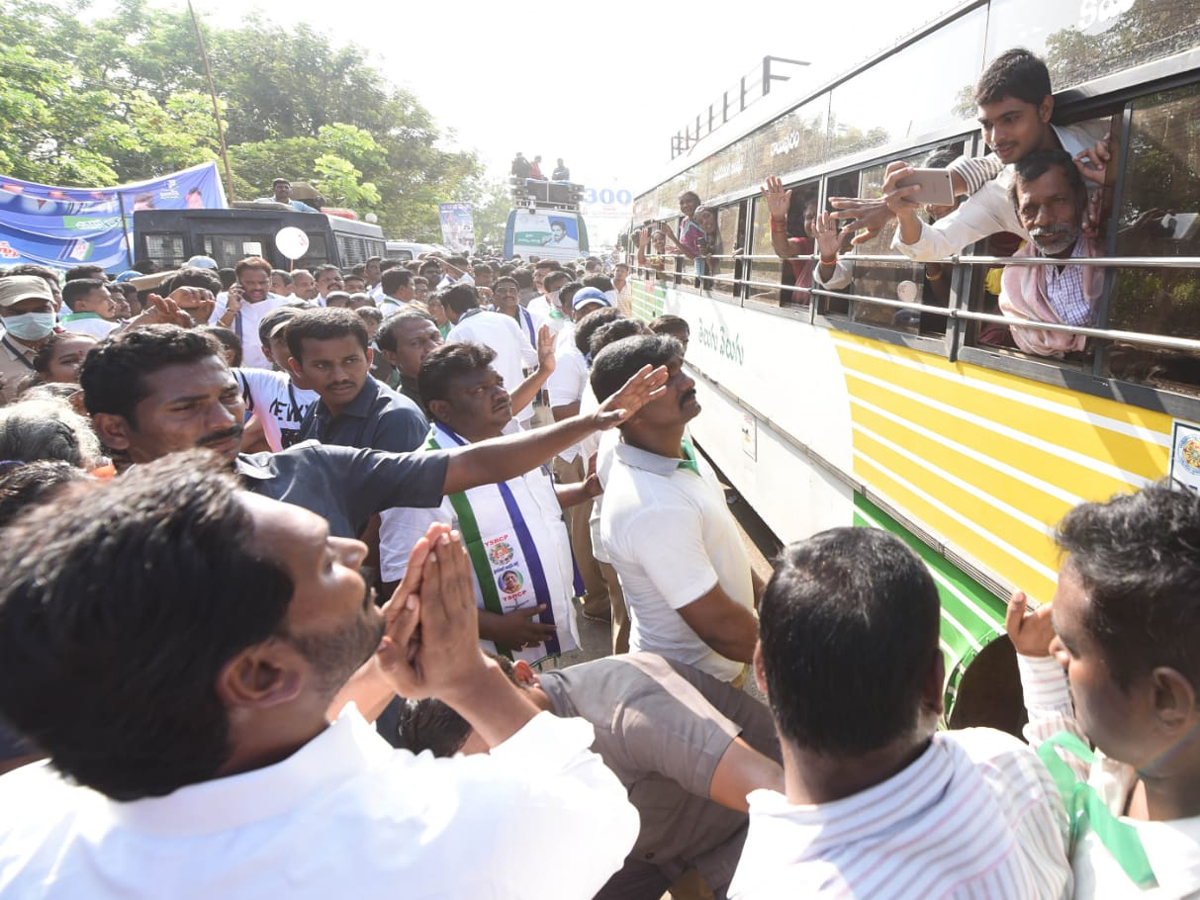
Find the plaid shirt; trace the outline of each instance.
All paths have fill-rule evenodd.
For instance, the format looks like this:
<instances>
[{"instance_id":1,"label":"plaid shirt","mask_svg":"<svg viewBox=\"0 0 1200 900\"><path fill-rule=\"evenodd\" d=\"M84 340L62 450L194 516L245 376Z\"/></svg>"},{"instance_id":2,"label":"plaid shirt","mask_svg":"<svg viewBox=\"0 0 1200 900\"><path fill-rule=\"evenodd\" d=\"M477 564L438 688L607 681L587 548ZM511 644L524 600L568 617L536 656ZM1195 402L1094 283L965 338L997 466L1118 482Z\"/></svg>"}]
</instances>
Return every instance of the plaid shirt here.
<instances>
[{"instance_id":1,"label":"plaid shirt","mask_svg":"<svg viewBox=\"0 0 1200 900\"><path fill-rule=\"evenodd\" d=\"M1064 324L1076 326L1089 326L1093 324L1094 310L1083 293L1083 266L1065 266L1060 270L1057 266L1049 265L1044 268L1046 283L1046 296L1051 306ZM1073 250L1071 258L1081 257L1081 242L1077 241Z\"/></svg>"}]
</instances>

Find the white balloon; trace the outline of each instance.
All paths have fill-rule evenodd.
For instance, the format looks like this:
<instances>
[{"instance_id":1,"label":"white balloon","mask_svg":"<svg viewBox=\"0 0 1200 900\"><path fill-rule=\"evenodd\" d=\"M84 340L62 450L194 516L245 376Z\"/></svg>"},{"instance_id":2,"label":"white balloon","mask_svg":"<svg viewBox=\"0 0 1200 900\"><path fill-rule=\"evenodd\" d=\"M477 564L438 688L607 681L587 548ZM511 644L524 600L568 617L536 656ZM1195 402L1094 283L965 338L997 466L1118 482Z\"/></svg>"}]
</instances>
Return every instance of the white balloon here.
<instances>
[{"instance_id":1,"label":"white balloon","mask_svg":"<svg viewBox=\"0 0 1200 900\"><path fill-rule=\"evenodd\" d=\"M295 227L286 227L278 231L275 237L275 242L277 250L290 260L297 260L304 256L309 248L309 237L302 229Z\"/></svg>"}]
</instances>

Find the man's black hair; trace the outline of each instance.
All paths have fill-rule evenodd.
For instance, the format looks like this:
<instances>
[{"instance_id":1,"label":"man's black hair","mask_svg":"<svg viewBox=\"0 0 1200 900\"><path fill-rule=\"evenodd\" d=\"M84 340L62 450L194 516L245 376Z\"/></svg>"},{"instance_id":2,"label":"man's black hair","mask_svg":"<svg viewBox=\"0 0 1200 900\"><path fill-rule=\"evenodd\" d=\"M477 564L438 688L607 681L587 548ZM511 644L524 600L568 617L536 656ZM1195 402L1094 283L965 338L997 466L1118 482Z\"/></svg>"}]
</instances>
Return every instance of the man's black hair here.
<instances>
[{"instance_id":1,"label":"man's black hair","mask_svg":"<svg viewBox=\"0 0 1200 900\"><path fill-rule=\"evenodd\" d=\"M445 308L453 311L459 316L468 310L478 306L478 293L474 286L461 283L456 283L439 292L439 297Z\"/></svg>"},{"instance_id":2,"label":"man's black hair","mask_svg":"<svg viewBox=\"0 0 1200 900\"><path fill-rule=\"evenodd\" d=\"M602 350L593 361L590 379L590 383L597 400L602 404L614 394L645 365L658 366L666 365L676 358L683 358L683 347L675 338L651 335L626 338L609 345Z\"/></svg>"},{"instance_id":3,"label":"man's black hair","mask_svg":"<svg viewBox=\"0 0 1200 900\"><path fill-rule=\"evenodd\" d=\"M1076 574L1090 602L1085 626L1103 651L1103 662L1120 688L1127 689L1136 678L1160 666L1175 668L1200 690L1200 565L1200 495L1162 481L1131 495L1119 495L1104 503L1084 503L1070 511L1058 526L1057 542L1067 555L1063 566Z\"/></svg>"},{"instance_id":4,"label":"man's black hair","mask_svg":"<svg viewBox=\"0 0 1200 900\"><path fill-rule=\"evenodd\" d=\"M198 330L210 335L216 339L226 351L233 351L232 367L239 367L243 364L244 350L241 340L234 330L222 326L212 325L201 325Z\"/></svg>"},{"instance_id":5,"label":"man's black hair","mask_svg":"<svg viewBox=\"0 0 1200 900\"><path fill-rule=\"evenodd\" d=\"M365 354L369 347L369 337L366 324L353 310L337 307L328 307L309 311L294 317L288 324L285 334L290 355L299 362L302 360L303 340L307 339L314 340L328 340L346 337L355 337Z\"/></svg>"},{"instance_id":6,"label":"man's black hair","mask_svg":"<svg viewBox=\"0 0 1200 900\"><path fill-rule=\"evenodd\" d=\"M341 271L338 266L331 263L328 263L317 266L311 273L316 281L321 275L328 271L336 271L341 278Z\"/></svg>"},{"instance_id":7,"label":"man's black hair","mask_svg":"<svg viewBox=\"0 0 1200 900\"><path fill-rule=\"evenodd\" d=\"M564 309L570 309L573 302L574 295L585 287L580 281L569 281L559 289L559 304Z\"/></svg>"},{"instance_id":8,"label":"man's black hair","mask_svg":"<svg viewBox=\"0 0 1200 900\"><path fill-rule=\"evenodd\" d=\"M80 279L96 279L107 280L106 272L103 267L95 264L81 264L68 269L65 274L63 280L64 282Z\"/></svg>"},{"instance_id":9,"label":"man's black hair","mask_svg":"<svg viewBox=\"0 0 1200 900\"><path fill-rule=\"evenodd\" d=\"M399 288L412 286L414 276L407 269L399 268L392 268L383 272L381 276L381 289L385 295L391 295Z\"/></svg>"},{"instance_id":10,"label":"man's black hair","mask_svg":"<svg viewBox=\"0 0 1200 900\"><path fill-rule=\"evenodd\" d=\"M206 268L193 266L180 268L174 275L164 281L158 290L164 297L181 287L194 287L208 290L215 296L223 290L221 279L215 271Z\"/></svg>"},{"instance_id":11,"label":"man's black hair","mask_svg":"<svg viewBox=\"0 0 1200 900\"><path fill-rule=\"evenodd\" d=\"M588 351L584 354L593 358L603 349L610 344L628 337L639 336L645 334L644 326L636 319L622 317L607 322L592 332L588 345Z\"/></svg>"},{"instance_id":12,"label":"man's black hair","mask_svg":"<svg viewBox=\"0 0 1200 900\"><path fill-rule=\"evenodd\" d=\"M798 747L826 755L861 755L917 731L920 721L922 693L939 654L940 604L935 584L926 566L900 539L878 528L833 528L785 548L764 591L759 610L761 650L770 704L781 736Z\"/></svg>"},{"instance_id":13,"label":"man's black hair","mask_svg":"<svg viewBox=\"0 0 1200 900\"><path fill-rule=\"evenodd\" d=\"M993 60L984 71L976 86L973 99L977 106L995 103L1009 97L1037 106L1041 104L1044 98L1052 93L1050 75L1044 62L1028 50L1021 48L1016 48L1007 51Z\"/></svg>"},{"instance_id":14,"label":"man's black hair","mask_svg":"<svg viewBox=\"0 0 1200 900\"><path fill-rule=\"evenodd\" d=\"M434 698L428 698L417 701L409 700L402 702L399 712L396 747L408 750L416 755L428 749L437 758L452 757L460 750L468 738L472 729L469 723L445 702ZM509 679L520 688L525 688L515 680L513 664L508 658L489 653Z\"/></svg>"},{"instance_id":15,"label":"man's black hair","mask_svg":"<svg viewBox=\"0 0 1200 900\"><path fill-rule=\"evenodd\" d=\"M395 352L398 348L395 330L397 326L413 321L419 321L432 324L436 327L436 321L429 313L416 309L402 309L386 317L379 326L376 332L375 341L378 347L389 352Z\"/></svg>"},{"instance_id":16,"label":"man's black hair","mask_svg":"<svg viewBox=\"0 0 1200 900\"><path fill-rule=\"evenodd\" d=\"M962 147L958 144L940 146L931 151L922 162L923 168L945 168L962 154Z\"/></svg>"},{"instance_id":17,"label":"man's black hair","mask_svg":"<svg viewBox=\"0 0 1200 900\"><path fill-rule=\"evenodd\" d=\"M551 293L556 290L562 290L563 286L571 282L571 274L561 269L550 271L543 279L543 286L547 293Z\"/></svg>"},{"instance_id":18,"label":"man's black hair","mask_svg":"<svg viewBox=\"0 0 1200 900\"><path fill-rule=\"evenodd\" d=\"M520 290L532 290L534 287L533 274L528 268L520 267L512 271L511 275L516 281Z\"/></svg>"},{"instance_id":19,"label":"man's black hair","mask_svg":"<svg viewBox=\"0 0 1200 900\"><path fill-rule=\"evenodd\" d=\"M404 261L396 258L389 258L385 259L382 259L379 264L381 274L389 270L404 266Z\"/></svg>"},{"instance_id":20,"label":"man's black hair","mask_svg":"<svg viewBox=\"0 0 1200 900\"><path fill-rule=\"evenodd\" d=\"M270 275L273 277L278 276L286 286L292 284L292 276L288 271L280 269L272 269Z\"/></svg>"},{"instance_id":21,"label":"man's black hair","mask_svg":"<svg viewBox=\"0 0 1200 900\"><path fill-rule=\"evenodd\" d=\"M1033 151L1014 163L1014 174L1009 187L1009 197L1014 207L1019 209L1018 187L1020 183L1032 181L1042 177L1050 170L1056 168L1061 172L1074 193L1077 212L1081 214L1088 203L1088 191L1087 186L1071 155L1062 149Z\"/></svg>"},{"instance_id":22,"label":"man's black hair","mask_svg":"<svg viewBox=\"0 0 1200 900\"><path fill-rule=\"evenodd\" d=\"M591 338L598 329L614 321L623 318L623 314L614 307L601 307L589 313L575 323L574 340L576 347L585 357L589 355Z\"/></svg>"},{"instance_id":23,"label":"man's black hair","mask_svg":"<svg viewBox=\"0 0 1200 900\"><path fill-rule=\"evenodd\" d=\"M512 283L520 291L520 285L516 278L511 275L501 275L493 281L492 287L494 291L497 288L503 283L507 282Z\"/></svg>"},{"instance_id":24,"label":"man's black hair","mask_svg":"<svg viewBox=\"0 0 1200 900\"><path fill-rule=\"evenodd\" d=\"M84 404L90 414L102 413L119 415L136 429L136 405L150 395L155 373L168 366L190 364L215 356L224 364L221 345L213 336L172 325L159 325L119 333L107 339L88 353L79 369L79 382L84 394Z\"/></svg>"},{"instance_id":25,"label":"man's black hair","mask_svg":"<svg viewBox=\"0 0 1200 900\"><path fill-rule=\"evenodd\" d=\"M222 286L222 290L227 290L237 282L237 274L235 269L231 267L223 267L216 270Z\"/></svg>"},{"instance_id":26,"label":"man's black hair","mask_svg":"<svg viewBox=\"0 0 1200 900\"><path fill-rule=\"evenodd\" d=\"M105 484L69 488L6 528L0 555L0 714L49 755L52 766L73 780L122 801L161 795L215 777L231 753L227 710L215 690L219 672L237 653L279 632L293 591L292 580L279 564L254 549L252 521L231 474L220 473L221 460L202 451L188 451L149 463Z\"/></svg>"},{"instance_id":27,"label":"man's black hair","mask_svg":"<svg viewBox=\"0 0 1200 900\"><path fill-rule=\"evenodd\" d=\"M602 274L594 274L584 278L581 283L586 287L593 287L598 289L603 292L608 292L616 289L610 278Z\"/></svg>"},{"instance_id":28,"label":"man's black hair","mask_svg":"<svg viewBox=\"0 0 1200 900\"><path fill-rule=\"evenodd\" d=\"M467 376L489 367L496 357L495 351L478 342L449 342L432 350L423 361L417 378L418 392L427 406L436 400L448 400L451 382L456 378Z\"/></svg>"},{"instance_id":29,"label":"man's black hair","mask_svg":"<svg viewBox=\"0 0 1200 900\"><path fill-rule=\"evenodd\" d=\"M62 294L63 302L74 312L77 301L96 289L108 290L108 282L98 278L79 278L65 282L62 288Z\"/></svg>"},{"instance_id":30,"label":"man's black hair","mask_svg":"<svg viewBox=\"0 0 1200 900\"><path fill-rule=\"evenodd\" d=\"M686 333L690 335L690 327L686 320L676 315L664 314L647 323L649 329L652 333L676 336Z\"/></svg>"}]
</instances>

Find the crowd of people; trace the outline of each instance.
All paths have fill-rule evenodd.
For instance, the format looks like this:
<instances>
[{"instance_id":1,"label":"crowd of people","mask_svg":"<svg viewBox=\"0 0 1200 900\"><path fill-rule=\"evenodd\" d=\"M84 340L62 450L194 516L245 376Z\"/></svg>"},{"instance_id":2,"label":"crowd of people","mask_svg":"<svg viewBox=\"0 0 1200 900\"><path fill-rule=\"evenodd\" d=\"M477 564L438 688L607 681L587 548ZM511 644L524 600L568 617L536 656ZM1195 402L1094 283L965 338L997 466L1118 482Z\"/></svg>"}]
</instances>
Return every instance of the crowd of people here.
<instances>
[{"instance_id":1,"label":"crowd of people","mask_svg":"<svg viewBox=\"0 0 1200 900\"><path fill-rule=\"evenodd\" d=\"M1029 715L1023 738L988 728L942 729L945 683L939 592L923 561L900 539L874 528L834 528L784 548L767 582L756 577L717 476L689 435L702 406L686 364L689 324L675 315L645 322L630 315L627 267L428 255L407 263L373 258L353 269L280 270L249 256L224 273L206 256L148 282L80 266L64 273L23 265L0 272L4 404L0 415L0 849L0 894L6 897L479 897L635 898L918 897L1023 898L1200 897L1200 616L1200 496L1167 483L1073 509L1057 528L1063 560L1054 601L1035 608L1015 592L1006 619ZM1036 198L1043 177L1075 166L1017 166L1017 215L1061 251ZM579 616L610 623L611 654L575 666L562 663L580 643ZM814 209L809 278L828 284L842 266L824 242L834 220ZM688 227L653 238L704 250ZM698 197L687 218L708 233Z\"/></svg>"}]
</instances>

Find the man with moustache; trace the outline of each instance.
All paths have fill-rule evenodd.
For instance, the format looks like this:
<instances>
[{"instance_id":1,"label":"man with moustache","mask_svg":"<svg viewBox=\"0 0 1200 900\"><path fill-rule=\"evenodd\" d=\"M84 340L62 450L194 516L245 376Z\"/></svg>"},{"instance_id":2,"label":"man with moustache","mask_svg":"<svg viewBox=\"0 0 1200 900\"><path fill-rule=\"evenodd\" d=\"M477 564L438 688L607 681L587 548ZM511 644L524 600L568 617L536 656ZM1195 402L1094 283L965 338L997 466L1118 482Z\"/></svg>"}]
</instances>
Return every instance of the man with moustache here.
<instances>
[{"instance_id":1,"label":"man with moustache","mask_svg":"<svg viewBox=\"0 0 1200 900\"><path fill-rule=\"evenodd\" d=\"M700 413L694 381L682 370L683 348L676 339L658 335L629 337L605 347L594 360L590 380L596 398L603 402L633 373L647 365L667 367L668 379L665 392L623 423L605 480L600 523L601 541L616 571L631 617L630 651L648 651L690 665L737 686L744 683L757 637L753 584L748 556L720 487L710 466L697 454L686 435L686 424Z\"/></svg>"},{"instance_id":2,"label":"man with moustache","mask_svg":"<svg viewBox=\"0 0 1200 900\"><path fill-rule=\"evenodd\" d=\"M270 369L272 364L255 340L259 324L268 313L288 303L290 299L270 293L271 264L261 257L245 257L234 266L237 280L226 294L219 296L209 319L209 324L222 326L234 331L243 344L243 366Z\"/></svg>"},{"instance_id":3,"label":"man with moustache","mask_svg":"<svg viewBox=\"0 0 1200 900\"><path fill-rule=\"evenodd\" d=\"M364 900L398 896L515 898L529 895L528 830L496 823L553 821L553 837L539 838L538 875L553 882L558 898L588 899L620 868L638 833L638 817L618 780L589 748L595 734L588 723L546 715L479 650L468 560L459 537L440 525L416 542L410 580L384 611L376 608L360 574L366 545L331 534L327 524L311 512L249 493L208 454L192 452L160 460L104 484L83 484L7 528L0 554L0 712L49 755L49 764L31 764L0 778L0 869L6 896L114 898L144 897L315 900L345 893ZM438 760L388 748L340 692L356 670L379 674L404 697L440 696L466 719L495 753L468 760Z\"/></svg>"},{"instance_id":4,"label":"man with moustache","mask_svg":"<svg viewBox=\"0 0 1200 900\"><path fill-rule=\"evenodd\" d=\"M1015 320L1089 327L1095 324L1095 315L1103 291L1104 275L1103 268L1065 264L1072 258L1103 256L1101 241L1083 234L1082 224L1089 197L1086 186L1070 155L1060 150L1033 152L1016 163L1010 196L1020 222L1031 237L1012 258L1048 257L1064 260L1060 265L1009 265L1003 270L999 302L1002 314ZM1028 353L1057 357L1086 349L1086 335L1014 325L1009 329L1017 346Z\"/></svg>"},{"instance_id":5,"label":"man with moustache","mask_svg":"<svg viewBox=\"0 0 1200 900\"><path fill-rule=\"evenodd\" d=\"M225 362L220 345L208 334L167 325L119 333L91 351L79 371L85 406L100 439L130 464L143 464L175 452L197 448L211 449L221 455L249 491L301 506L325 518L334 536L353 537L361 533L372 513L398 506L438 506L443 495L521 475L596 429L611 428L660 393L666 371L642 373L599 410L533 431L439 453L406 454L303 442L277 453L242 454L240 448L245 410L239 385Z\"/></svg>"}]
</instances>

